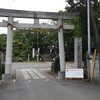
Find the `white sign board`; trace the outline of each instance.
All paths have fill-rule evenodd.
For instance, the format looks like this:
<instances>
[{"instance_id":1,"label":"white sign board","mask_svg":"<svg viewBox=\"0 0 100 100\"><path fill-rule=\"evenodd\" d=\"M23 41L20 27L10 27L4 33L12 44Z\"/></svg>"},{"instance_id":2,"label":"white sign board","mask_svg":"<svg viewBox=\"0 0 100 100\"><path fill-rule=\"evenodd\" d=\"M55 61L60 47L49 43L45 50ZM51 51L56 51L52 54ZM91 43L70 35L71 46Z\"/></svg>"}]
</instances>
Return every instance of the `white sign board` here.
<instances>
[{"instance_id":1,"label":"white sign board","mask_svg":"<svg viewBox=\"0 0 100 100\"><path fill-rule=\"evenodd\" d=\"M11 57L9 57L8 59L7 57L6 64L11 64L12 62Z\"/></svg>"},{"instance_id":2,"label":"white sign board","mask_svg":"<svg viewBox=\"0 0 100 100\"><path fill-rule=\"evenodd\" d=\"M35 55L35 49L33 47L32 52L32 56L34 59Z\"/></svg>"},{"instance_id":3,"label":"white sign board","mask_svg":"<svg viewBox=\"0 0 100 100\"><path fill-rule=\"evenodd\" d=\"M73 68L68 68L70 69L66 69L65 74L65 78L83 78L84 77L83 73L83 69L81 68L75 68L77 69Z\"/></svg>"}]
</instances>

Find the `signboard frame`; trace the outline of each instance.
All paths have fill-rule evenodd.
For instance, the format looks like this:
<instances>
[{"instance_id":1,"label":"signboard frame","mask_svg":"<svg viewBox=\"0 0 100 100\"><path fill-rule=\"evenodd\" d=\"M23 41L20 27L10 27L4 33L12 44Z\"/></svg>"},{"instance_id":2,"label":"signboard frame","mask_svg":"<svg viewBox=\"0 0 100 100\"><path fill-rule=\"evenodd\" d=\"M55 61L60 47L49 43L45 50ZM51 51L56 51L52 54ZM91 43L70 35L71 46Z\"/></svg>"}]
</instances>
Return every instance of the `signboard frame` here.
<instances>
[{"instance_id":1,"label":"signboard frame","mask_svg":"<svg viewBox=\"0 0 100 100\"><path fill-rule=\"evenodd\" d=\"M67 68L65 71L65 78L68 79L84 79L84 72L83 68Z\"/></svg>"}]
</instances>

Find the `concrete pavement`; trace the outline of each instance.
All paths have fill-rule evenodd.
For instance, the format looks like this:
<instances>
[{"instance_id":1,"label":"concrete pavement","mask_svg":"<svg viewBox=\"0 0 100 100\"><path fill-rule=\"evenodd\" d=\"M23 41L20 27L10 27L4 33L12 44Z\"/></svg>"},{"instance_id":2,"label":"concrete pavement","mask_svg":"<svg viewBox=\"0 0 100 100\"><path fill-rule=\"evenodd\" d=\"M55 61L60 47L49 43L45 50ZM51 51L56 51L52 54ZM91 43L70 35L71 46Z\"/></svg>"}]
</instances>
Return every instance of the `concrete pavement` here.
<instances>
[{"instance_id":1,"label":"concrete pavement","mask_svg":"<svg viewBox=\"0 0 100 100\"><path fill-rule=\"evenodd\" d=\"M79 81L70 81L56 80L52 79L54 80L47 80L49 81L43 80L34 80L36 79L29 81L30 80L26 81L25 80L14 83L12 83L0 85L0 100L99 100L100 98L100 87L97 86L92 84L92 86L90 83Z\"/></svg>"},{"instance_id":2,"label":"concrete pavement","mask_svg":"<svg viewBox=\"0 0 100 100\"><path fill-rule=\"evenodd\" d=\"M53 77L49 75L43 71L45 68L49 68L48 67L43 67L43 62L41 65L41 70L40 67L36 68L34 66L26 68L26 67L17 69L19 77L21 77L19 81L18 79L14 84L14 82L10 83L7 84L7 83L0 85L0 100L99 100L100 98L100 87L98 85L89 83L89 82L82 81L68 80L60 80ZM25 70L27 73L31 78L32 79L28 79L24 77ZM38 79L34 79L34 77L32 77L35 72L37 74L34 74L38 76ZM42 79L41 76L47 77L43 79ZM47 64L47 63L44 63L44 66ZM32 72L32 69L36 70ZM39 66L38 64L34 64L34 65L38 65ZM23 72L22 70L24 70L24 74Z\"/></svg>"}]
</instances>

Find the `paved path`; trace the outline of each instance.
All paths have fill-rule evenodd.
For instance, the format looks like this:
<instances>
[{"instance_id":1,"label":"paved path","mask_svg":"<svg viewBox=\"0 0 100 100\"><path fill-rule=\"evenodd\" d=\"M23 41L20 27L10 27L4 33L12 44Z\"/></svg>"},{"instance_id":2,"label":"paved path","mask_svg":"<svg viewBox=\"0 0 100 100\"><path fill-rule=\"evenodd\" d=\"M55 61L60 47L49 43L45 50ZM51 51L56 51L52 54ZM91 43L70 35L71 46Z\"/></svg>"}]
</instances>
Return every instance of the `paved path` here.
<instances>
[{"instance_id":1,"label":"paved path","mask_svg":"<svg viewBox=\"0 0 100 100\"><path fill-rule=\"evenodd\" d=\"M37 63L39 64L34 63L36 64L30 64L31 66L32 67L28 66L27 67L23 66L20 64L22 67L17 68L17 75L20 75L17 77L22 77L14 83L13 82L8 84L4 84L0 85L0 100L99 100L100 98L100 87L94 84L92 84L88 82L81 81L67 80L61 80L54 78L46 73L45 73L44 69L45 70L49 69L49 65L48 67L44 65L48 65L48 63ZM37 65L39 67L34 66L32 65ZM39 65L41 64L41 66Z\"/></svg>"},{"instance_id":2,"label":"paved path","mask_svg":"<svg viewBox=\"0 0 100 100\"><path fill-rule=\"evenodd\" d=\"M41 72L34 68L31 68L27 69L17 69L16 72L17 76L16 74L17 80L26 80L39 79L47 79L47 77L41 73ZM22 74L22 75L21 76L21 74Z\"/></svg>"},{"instance_id":3,"label":"paved path","mask_svg":"<svg viewBox=\"0 0 100 100\"><path fill-rule=\"evenodd\" d=\"M50 77L54 77L49 75L48 76L47 72L50 72L51 68L51 63L49 62L40 62L36 63L38 62L31 63L33 62L29 63L25 62L27 63L13 63L12 73L16 73L16 77L17 81L27 80L26 81L28 80L41 79L47 80L48 78L46 77L52 78Z\"/></svg>"}]
</instances>

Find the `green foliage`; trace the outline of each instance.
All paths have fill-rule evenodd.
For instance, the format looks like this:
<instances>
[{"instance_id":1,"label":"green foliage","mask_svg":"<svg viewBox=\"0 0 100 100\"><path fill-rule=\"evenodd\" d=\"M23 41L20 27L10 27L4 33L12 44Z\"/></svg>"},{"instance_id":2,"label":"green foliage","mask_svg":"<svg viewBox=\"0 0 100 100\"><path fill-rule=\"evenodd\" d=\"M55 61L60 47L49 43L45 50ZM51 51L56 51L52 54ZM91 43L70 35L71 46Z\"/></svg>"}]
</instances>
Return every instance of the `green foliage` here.
<instances>
[{"instance_id":1,"label":"green foliage","mask_svg":"<svg viewBox=\"0 0 100 100\"><path fill-rule=\"evenodd\" d=\"M73 32L74 32L74 36L81 36L83 39L83 52L86 52L87 50L87 41L88 43L87 34L87 0L66 0L66 2L71 6L67 6L66 9L67 12L77 12L81 13L79 15L73 22L75 26L75 28ZM92 5L93 13L95 17L96 25L99 27L100 26L98 22L98 18L100 18L100 0L90 0L90 4ZM91 36L91 45L92 49L94 46L93 46L95 42L94 35L95 37L95 30L92 29L94 29L94 25L95 24L91 23L92 21L93 19L91 18L91 22L90 22L91 24L91 30L90 28L91 34L90 32ZM100 30L99 30L100 28L98 28L99 34L100 36ZM90 12L91 14L91 9Z\"/></svg>"},{"instance_id":2,"label":"green foliage","mask_svg":"<svg viewBox=\"0 0 100 100\"><path fill-rule=\"evenodd\" d=\"M65 47L66 58L67 62L69 60L73 60L74 58L74 32L73 31L75 30L64 30L64 45L65 43L64 47Z\"/></svg>"},{"instance_id":3,"label":"green foliage","mask_svg":"<svg viewBox=\"0 0 100 100\"><path fill-rule=\"evenodd\" d=\"M73 22L74 26L74 36L76 37L80 37L82 32L81 22L80 21L80 17L79 16L75 18Z\"/></svg>"},{"instance_id":4,"label":"green foliage","mask_svg":"<svg viewBox=\"0 0 100 100\"><path fill-rule=\"evenodd\" d=\"M4 52L5 55L6 47L6 39L7 35L5 34L0 34L0 45Z\"/></svg>"},{"instance_id":5,"label":"green foliage","mask_svg":"<svg viewBox=\"0 0 100 100\"><path fill-rule=\"evenodd\" d=\"M19 59L20 58L24 60L26 60L29 53L30 55L31 56L32 56L30 52L32 51L32 46L31 42L28 41L31 39L29 39L31 36L32 35L28 32L24 30L18 29L14 31L14 35L13 38L14 36L13 43L13 60L15 60L15 61ZM30 46L30 44L31 44L31 45Z\"/></svg>"},{"instance_id":6,"label":"green foliage","mask_svg":"<svg viewBox=\"0 0 100 100\"><path fill-rule=\"evenodd\" d=\"M32 58L32 48L34 47L37 52L37 48L40 48L40 52L41 54L44 53L48 53L50 49L52 46L52 44L53 46L56 40L57 42L57 31L47 30L46 31L42 30L36 30L22 29L18 29L14 31L13 47L13 60L15 60L15 62L18 58L22 58L23 60L27 60L27 57L29 53L31 58Z\"/></svg>"}]
</instances>

